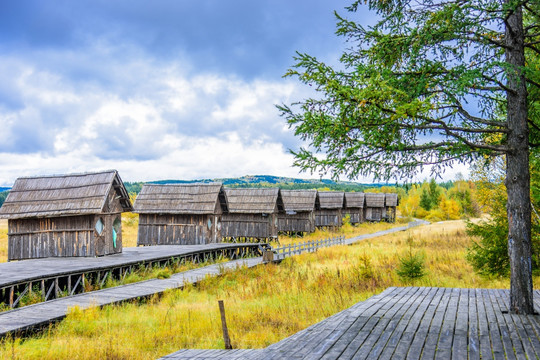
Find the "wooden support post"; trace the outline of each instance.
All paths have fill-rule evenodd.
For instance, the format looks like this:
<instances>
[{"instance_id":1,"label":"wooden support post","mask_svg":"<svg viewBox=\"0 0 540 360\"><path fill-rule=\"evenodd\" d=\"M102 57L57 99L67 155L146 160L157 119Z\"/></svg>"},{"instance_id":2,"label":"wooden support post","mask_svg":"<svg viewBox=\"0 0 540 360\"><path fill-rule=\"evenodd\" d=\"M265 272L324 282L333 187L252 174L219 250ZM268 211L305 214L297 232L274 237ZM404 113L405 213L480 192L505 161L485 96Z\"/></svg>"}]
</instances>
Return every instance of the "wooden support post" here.
<instances>
[{"instance_id":1,"label":"wooden support post","mask_svg":"<svg viewBox=\"0 0 540 360\"><path fill-rule=\"evenodd\" d=\"M45 281L43 280L41 280L41 289L42 299L44 302L46 294L45 291Z\"/></svg>"},{"instance_id":2,"label":"wooden support post","mask_svg":"<svg viewBox=\"0 0 540 360\"><path fill-rule=\"evenodd\" d=\"M71 278L71 275L69 275L68 278L68 294L72 295L71 294L72 288Z\"/></svg>"},{"instance_id":3,"label":"wooden support post","mask_svg":"<svg viewBox=\"0 0 540 360\"><path fill-rule=\"evenodd\" d=\"M55 297L56 298L58 298L60 294L59 284L59 280L57 276L54 281Z\"/></svg>"},{"instance_id":4,"label":"wooden support post","mask_svg":"<svg viewBox=\"0 0 540 360\"><path fill-rule=\"evenodd\" d=\"M263 262L272 262L274 259L274 255L273 251L265 250L263 253Z\"/></svg>"},{"instance_id":5,"label":"wooden support post","mask_svg":"<svg viewBox=\"0 0 540 360\"><path fill-rule=\"evenodd\" d=\"M13 308L14 298L14 286L11 286L9 292L9 304L10 308Z\"/></svg>"},{"instance_id":6,"label":"wooden support post","mask_svg":"<svg viewBox=\"0 0 540 360\"><path fill-rule=\"evenodd\" d=\"M219 307L221 318L222 327L223 335L224 339L225 349L232 349L232 345L231 344L227 326L226 321L224 305L223 300L218 300Z\"/></svg>"}]
</instances>

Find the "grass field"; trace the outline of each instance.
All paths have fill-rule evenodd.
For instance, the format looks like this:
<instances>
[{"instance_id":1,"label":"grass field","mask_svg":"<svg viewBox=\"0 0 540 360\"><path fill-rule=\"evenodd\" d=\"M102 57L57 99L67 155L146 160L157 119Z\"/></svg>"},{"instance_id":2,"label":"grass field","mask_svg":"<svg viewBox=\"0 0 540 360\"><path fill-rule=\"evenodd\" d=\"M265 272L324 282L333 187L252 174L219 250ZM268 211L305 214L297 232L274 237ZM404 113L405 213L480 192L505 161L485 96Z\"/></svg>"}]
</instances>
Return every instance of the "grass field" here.
<instances>
[{"instance_id":1,"label":"grass field","mask_svg":"<svg viewBox=\"0 0 540 360\"><path fill-rule=\"evenodd\" d=\"M390 286L414 285L419 286L508 288L508 280L480 278L464 259L469 240L465 235L464 223L460 220L435 224L370 240L351 246L337 246L287 259L279 265L272 264L229 272L218 278L208 278L195 287L171 291L159 298L155 298L143 304L133 303L83 311L74 308L65 320L41 335L27 340L7 339L0 342L0 359L146 359L159 357L182 348L223 348L217 300L224 299L233 346L240 348L261 348L280 340L302 329L375 294ZM421 254L425 260L427 274L421 280L402 281L395 273L401 258L411 252ZM536 277L534 287L540 286L540 279Z\"/></svg>"}]
</instances>

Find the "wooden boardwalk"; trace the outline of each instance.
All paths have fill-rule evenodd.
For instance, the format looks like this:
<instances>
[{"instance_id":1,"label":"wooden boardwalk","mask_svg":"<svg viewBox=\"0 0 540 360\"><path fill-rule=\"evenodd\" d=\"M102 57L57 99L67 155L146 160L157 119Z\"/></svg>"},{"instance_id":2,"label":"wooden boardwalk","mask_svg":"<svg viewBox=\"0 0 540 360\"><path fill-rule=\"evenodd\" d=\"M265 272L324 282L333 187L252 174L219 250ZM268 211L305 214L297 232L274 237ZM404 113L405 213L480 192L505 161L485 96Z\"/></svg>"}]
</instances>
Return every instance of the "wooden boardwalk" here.
<instances>
[{"instance_id":1,"label":"wooden boardwalk","mask_svg":"<svg viewBox=\"0 0 540 360\"><path fill-rule=\"evenodd\" d=\"M101 257L59 257L25 260L13 262L0 263L0 288L25 281L47 277L54 277L62 274L84 272L99 269L106 269L123 266L131 264L136 265L143 262L150 262L168 258L200 253L213 250L230 249L235 249L243 246L250 247L257 246L257 244L220 243L218 244L196 245L166 245L142 247L124 248L122 253L118 254Z\"/></svg>"},{"instance_id":2,"label":"wooden boardwalk","mask_svg":"<svg viewBox=\"0 0 540 360\"><path fill-rule=\"evenodd\" d=\"M161 358L166 360L181 359L440 359L540 359L540 315L515 315L507 313L509 298L509 290L405 287L401 288L394 287L316 324L264 349L248 350L182 350ZM540 310L540 291L535 290L535 307Z\"/></svg>"},{"instance_id":3,"label":"wooden boardwalk","mask_svg":"<svg viewBox=\"0 0 540 360\"><path fill-rule=\"evenodd\" d=\"M209 275L217 275L224 269L233 269L239 266L253 267L262 263L262 257L247 259L242 259L220 264L216 264L180 273L174 274L169 279L154 279L86 293L57 299L3 312L0 312L0 338L10 333L19 336L29 331L36 330L50 323L64 318L71 307L78 306L83 309L95 306L103 306L146 297L161 293L168 289L179 288L189 283L195 283Z\"/></svg>"}]
</instances>

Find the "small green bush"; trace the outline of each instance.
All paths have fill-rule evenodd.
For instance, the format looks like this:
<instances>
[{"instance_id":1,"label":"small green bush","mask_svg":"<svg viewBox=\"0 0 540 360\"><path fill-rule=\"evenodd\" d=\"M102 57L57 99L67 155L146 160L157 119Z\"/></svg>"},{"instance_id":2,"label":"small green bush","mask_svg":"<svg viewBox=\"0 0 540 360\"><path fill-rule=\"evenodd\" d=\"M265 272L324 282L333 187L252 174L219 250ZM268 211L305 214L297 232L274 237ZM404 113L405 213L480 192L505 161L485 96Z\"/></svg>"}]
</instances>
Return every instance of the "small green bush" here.
<instances>
[{"instance_id":1,"label":"small green bush","mask_svg":"<svg viewBox=\"0 0 540 360\"><path fill-rule=\"evenodd\" d=\"M413 253L411 249L410 249L406 256L399 258L400 264L396 271L401 280L411 280L421 278L426 274L425 269L424 257L418 253Z\"/></svg>"}]
</instances>

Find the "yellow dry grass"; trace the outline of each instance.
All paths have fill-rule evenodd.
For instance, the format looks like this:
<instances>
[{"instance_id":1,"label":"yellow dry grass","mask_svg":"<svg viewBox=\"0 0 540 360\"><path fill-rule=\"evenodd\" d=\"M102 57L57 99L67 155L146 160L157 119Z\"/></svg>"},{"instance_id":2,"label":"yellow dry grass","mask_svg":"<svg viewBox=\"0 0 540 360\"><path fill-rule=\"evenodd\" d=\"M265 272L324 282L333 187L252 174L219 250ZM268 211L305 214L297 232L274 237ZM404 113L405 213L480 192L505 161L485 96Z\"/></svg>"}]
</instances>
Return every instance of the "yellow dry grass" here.
<instances>
[{"instance_id":1,"label":"yellow dry grass","mask_svg":"<svg viewBox=\"0 0 540 360\"><path fill-rule=\"evenodd\" d=\"M72 310L67 319L40 336L26 340L6 339L0 345L0 358L23 359L141 359L156 358L183 348L223 348L217 300L224 299L229 329L234 346L238 348L260 348L269 345L389 287L411 285L422 286L500 288L508 287L508 279L487 279L479 277L465 261L464 256L470 241L465 235L464 223L460 221L439 223L362 242L352 246L337 246L287 259L278 265L271 264L251 269L243 268L216 278L208 278L195 287L171 291L144 304L133 303L83 311L76 309ZM422 253L425 259L427 275L419 280L404 282L395 274L399 259L410 251ZM535 286L540 285L540 278L535 278Z\"/></svg>"},{"instance_id":2,"label":"yellow dry grass","mask_svg":"<svg viewBox=\"0 0 540 360\"><path fill-rule=\"evenodd\" d=\"M7 220L1 218L0 223L0 262L5 262L7 261L8 241L8 229Z\"/></svg>"},{"instance_id":3,"label":"yellow dry grass","mask_svg":"<svg viewBox=\"0 0 540 360\"><path fill-rule=\"evenodd\" d=\"M138 227L139 215L134 213L122 213L122 247L137 247L137 239Z\"/></svg>"}]
</instances>

